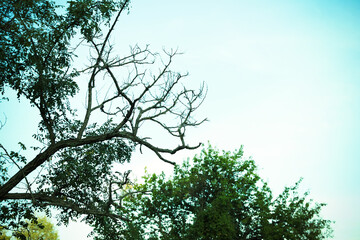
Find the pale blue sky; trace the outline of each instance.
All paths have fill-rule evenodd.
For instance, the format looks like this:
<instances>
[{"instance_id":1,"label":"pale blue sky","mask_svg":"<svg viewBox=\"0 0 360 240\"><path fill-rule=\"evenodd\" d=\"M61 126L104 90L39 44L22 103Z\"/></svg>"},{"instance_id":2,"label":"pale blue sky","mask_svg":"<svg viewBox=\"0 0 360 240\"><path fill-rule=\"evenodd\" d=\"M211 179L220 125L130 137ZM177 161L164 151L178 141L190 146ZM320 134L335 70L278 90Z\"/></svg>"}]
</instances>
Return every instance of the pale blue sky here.
<instances>
[{"instance_id":1,"label":"pale blue sky","mask_svg":"<svg viewBox=\"0 0 360 240\"><path fill-rule=\"evenodd\" d=\"M141 43L149 43L154 47L178 47L186 53L178 60L179 68L190 71L190 80L196 82L205 81L209 89L208 96L198 115L209 117L210 121L195 131L190 140L210 141L213 145L229 150L237 148L242 143L245 147L245 154L254 158L260 167L262 175L276 192L304 176L303 187L311 191L311 195L316 201L329 203L323 212L326 217L335 221L335 240L352 240L360 238L360 209L358 205L360 198L359 154L360 142L360 66L360 2L352 1L159 1L134 1L130 15L126 17L117 38L124 42ZM160 169L158 165L152 169Z\"/></svg>"},{"instance_id":2,"label":"pale blue sky","mask_svg":"<svg viewBox=\"0 0 360 240\"><path fill-rule=\"evenodd\" d=\"M163 48L178 48L185 53L175 61L174 69L189 71L189 84L198 87L203 80L208 86L208 96L198 113L199 117L207 117L211 120L188 134L190 142L209 142L221 149L232 150L244 144L245 155L253 157L260 168L260 172L277 194L285 185L290 185L304 176L303 189L309 189L315 201L329 203L323 213L325 217L334 220L335 240L360 240L360 187L360 150L360 1L264 1L244 1L240 0L204 1L134 0L129 15L123 16L113 39L121 52L131 44L149 44L155 51ZM134 154L135 173L141 173L145 164L151 172L163 170L170 172L171 167L163 163L151 154ZM61 228L62 239L74 239L74 232ZM194 155L192 151L175 156L178 161ZM16 110L12 115L7 113L9 123L15 120L10 117L16 115Z\"/></svg>"}]
</instances>

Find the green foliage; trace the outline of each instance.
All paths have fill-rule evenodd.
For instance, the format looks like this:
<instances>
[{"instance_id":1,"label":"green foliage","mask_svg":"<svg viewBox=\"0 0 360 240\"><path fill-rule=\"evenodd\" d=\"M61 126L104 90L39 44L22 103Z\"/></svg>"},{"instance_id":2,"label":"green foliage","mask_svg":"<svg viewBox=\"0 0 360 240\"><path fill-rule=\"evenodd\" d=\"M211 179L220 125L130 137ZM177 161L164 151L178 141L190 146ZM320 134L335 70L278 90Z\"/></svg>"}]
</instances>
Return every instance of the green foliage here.
<instances>
[{"instance_id":1,"label":"green foliage","mask_svg":"<svg viewBox=\"0 0 360 240\"><path fill-rule=\"evenodd\" d=\"M39 180L41 191L48 192L52 192L54 196L76 204L81 207L91 206L99 211L108 212L107 205L109 186L112 182L121 182L123 175L119 173L113 173L113 163L120 163L129 162L133 148L129 146L119 138L90 145L75 148L67 149L59 153L59 157L60 161L56 162L46 175ZM61 220L66 223L70 216L74 218L80 217L80 213L74 210L62 209L61 216ZM88 216L86 220L93 221L93 216Z\"/></svg>"},{"instance_id":2,"label":"green foliage","mask_svg":"<svg viewBox=\"0 0 360 240\"><path fill-rule=\"evenodd\" d=\"M29 240L33 239L40 240L58 240L58 234L53 225L48 218L44 216L42 217L38 217L32 216L32 218L30 219L23 220L19 222L20 228L14 231L10 231L5 229L0 228L0 240L8 240L12 239L21 240Z\"/></svg>"},{"instance_id":3,"label":"green foliage","mask_svg":"<svg viewBox=\"0 0 360 240\"><path fill-rule=\"evenodd\" d=\"M307 194L301 195L297 192L299 181L293 188L285 188L284 192L274 199L270 189L261 179L256 172L256 166L253 160L242 158L243 153L242 149L234 152L221 152L211 147L204 149L200 156L195 156L192 162L187 161L180 167L175 167L173 176L167 180L164 174L156 175L145 175L143 184L134 185L135 189L142 191L148 190L152 193L132 195L126 198L126 206L133 209L130 212L133 220L123 232L124 239L265 239L325 239L331 235L330 221L322 219L319 214L323 204L317 204L307 199ZM127 237L133 234L137 232L137 238Z\"/></svg>"},{"instance_id":4,"label":"green foliage","mask_svg":"<svg viewBox=\"0 0 360 240\"><path fill-rule=\"evenodd\" d=\"M78 32L88 41L92 41L101 31L101 25L109 23L112 14L129 1L107 1L91 0L69 1L65 11L53 1L45 0L5 0L0 2L0 93L4 93L6 85L15 90L19 97L23 96L29 100L32 105L40 108L43 120L40 124L39 129L43 134L47 128L53 127L54 132L49 134L60 137L65 129L70 129L68 116L73 114L69 107L68 99L76 94L79 88L74 78L80 74L73 66L74 49L71 45ZM68 126L62 127L53 123L61 121Z\"/></svg>"}]
</instances>

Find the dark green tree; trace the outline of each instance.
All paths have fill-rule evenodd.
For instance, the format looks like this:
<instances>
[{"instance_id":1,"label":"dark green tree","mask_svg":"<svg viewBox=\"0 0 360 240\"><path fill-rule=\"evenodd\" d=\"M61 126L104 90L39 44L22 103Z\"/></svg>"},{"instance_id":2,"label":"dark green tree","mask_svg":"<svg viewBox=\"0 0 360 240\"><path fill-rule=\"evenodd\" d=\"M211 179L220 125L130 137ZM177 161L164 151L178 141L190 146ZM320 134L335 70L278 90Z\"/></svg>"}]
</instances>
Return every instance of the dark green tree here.
<instances>
[{"instance_id":1,"label":"dark green tree","mask_svg":"<svg viewBox=\"0 0 360 240\"><path fill-rule=\"evenodd\" d=\"M129 173L125 171L121 173L113 170L113 165L130 161L131 153L136 146L148 148L165 162L174 164L166 158L166 154L174 154L183 149L194 149L200 145L190 146L185 142L185 131L190 127L197 126L203 122L191 117L204 98L203 87L198 91L187 89L182 83L187 75L171 70L171 64L178 52L173 50L165 51L161 54L152 52L148 46L132 46L128 54L116 54L109 38L116 31L116 24L120 21L120 17L129 10L129 0L80 0L68 1L63 7L50 0L5 0L0 2L0 92L4 97L10 89L16 92L19 100L29 102L32 106L28 111L37 111L41 117L37 131L33 136L38 142L30 147L23 144L19 135L20 152L15 149L10 149L6 142L0 143L0 226L8 228L17 228L20 219L29 219L35 207L45 211L54 208L58 209L58 219L64 223L84 215L85 221L95 227L99 237L107 235L109 239L118 239L110 234L115 225L125 224L129 219L119 213L120 203L125 193L123 189L129 182ZM178 146L158 146L153 144L151 138L163 135L162 132L178 139ZM146 135L143 126L158 129L157 136ZM85 109L76 109L78 100L86 99ZM86 52L90 55L77 57L78 52ZM83 64L85 58L89 59L89 63Z\"/></svg>"},{"instance_id":2,"label":"dark green tree","mask_svg":"<svg viewBox=\"0 0 360 240\"><path fill-rule=\"evenodd\" d=\"M320 211L324 204L315 203L308 198L308 193L302 194L298 192L299 181L294 187L286 188L279 196L274 198L268 185L262 181L256 171L256 166L253 160L244 158L242 149L233 153L229 152L221 152L211 147L204 149L200 155L194 157L193 161L186 161L181 167L176 165L173 177L167 178L164 174L156 175L145 175L143 184L137 184L132 187L137 190L139 194L126 196L124 203L128 208L128 212L133 220L122 233L125 239L216 239L222 240L247 239L266 240L279 239L308 240L325 239L331 235L330 221L323 219L320 215Z\"/></svg>"}]
</instances>

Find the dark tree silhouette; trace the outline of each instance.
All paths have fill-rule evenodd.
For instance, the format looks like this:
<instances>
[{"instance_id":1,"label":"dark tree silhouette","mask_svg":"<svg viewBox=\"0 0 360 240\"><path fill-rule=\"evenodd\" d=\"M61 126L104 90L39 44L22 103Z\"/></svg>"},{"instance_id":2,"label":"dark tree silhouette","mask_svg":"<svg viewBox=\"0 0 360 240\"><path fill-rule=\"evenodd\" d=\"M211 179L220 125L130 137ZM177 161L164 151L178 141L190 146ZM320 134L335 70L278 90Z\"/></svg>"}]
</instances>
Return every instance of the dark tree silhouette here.
<instances>
[{"instance_id":1,"label":"dark tree silhouette","mask_svg":"<svg viewBox=\"0 0 360 240\"><path fill-rule=\"evenodd\" d=\"M38 131L32 136L40 143L31 147L37 154L32 158L26 157L29 150L20 140L21 153L7 148L6 143L0 143L0 202L1 206L0 225L10 227L16 227L16 219L30 215L33 208L49 209L50 206L60 210L59 218L65 223L82 215L89 224L101 222L104 230L107 226L106 220L120 224L127 219L115 210L120 207L124 187L129 183L129 172L114 172L112 167L114 163L123 163L130 160L131 153L136 146L148 148L166 163L175 164L165 156L186 149L196 149L199 145L191 146L186 143L185 134L188 128L200 125L204 120L199 121L193 118L193 114L202 102L205 94L203 86L197 91L185 87L181 82L188 75L171 70L171 64L178 54L177 50L164 50L162 54L152 52L148 46L142 47L135 45L126 56L114 52L110 37L114 32L121 15L129 9L129 0L86 0L68 1L67 6L59 6L49 0L5 0L0 3L0 91L3 96L10 89L16 91L18 98L29 102L32 107L28 111L38 111L41 119L38 125ZM178 140L178 145L171 147L154 145L151 140L154 136L144 135L142 128L151 128L158 125L166 133ZM76 56L78 48L88 48L90 54L89 61L85 67ZM82 92L86 99L85 110L74 108ZM19 170L14 173L8 170L15 165ZM26 186L26 190L18 188L22 184ZM36 172L36 177L28 175Z\"/></svg>"}]
</instances>

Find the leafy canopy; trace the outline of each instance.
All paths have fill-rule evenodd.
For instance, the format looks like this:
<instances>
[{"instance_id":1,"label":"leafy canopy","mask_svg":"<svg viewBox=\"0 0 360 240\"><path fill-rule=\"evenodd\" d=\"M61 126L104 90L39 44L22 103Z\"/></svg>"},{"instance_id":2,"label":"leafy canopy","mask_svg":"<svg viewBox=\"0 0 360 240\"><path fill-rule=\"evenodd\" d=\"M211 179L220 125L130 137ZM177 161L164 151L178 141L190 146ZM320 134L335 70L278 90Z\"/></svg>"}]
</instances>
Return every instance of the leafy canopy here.
<instances>
[{"instance_id":1,"label":"leafy canopy","mask_svg":"<svg viewBox=\"0 0 360 240\"><path fill-rule=\"evenodd\" d=\"M165 174L156 175L147 174L144 178L144 183L132 186L139 192L136 196L130 195L124 199L124 204L129 208L128 213L133 220L121 233L125 239L217 239L221 240L232 239L302 239L307 240L324 239L331 236L330 221L322 219L320 211L324 204L318 204L308 199L308 193L302 194L298 192L299 182L293 187L288 187L278 196L274 198L268 185L262 181L256 171L256 166L253 160L243 158L243 149L233 152L221 152L209 146L207 149L203 149L200 155L194 157L193 161L185 161L183 165L175 167L173 176L166 178Z\"/></svg>"}]
</instances>

